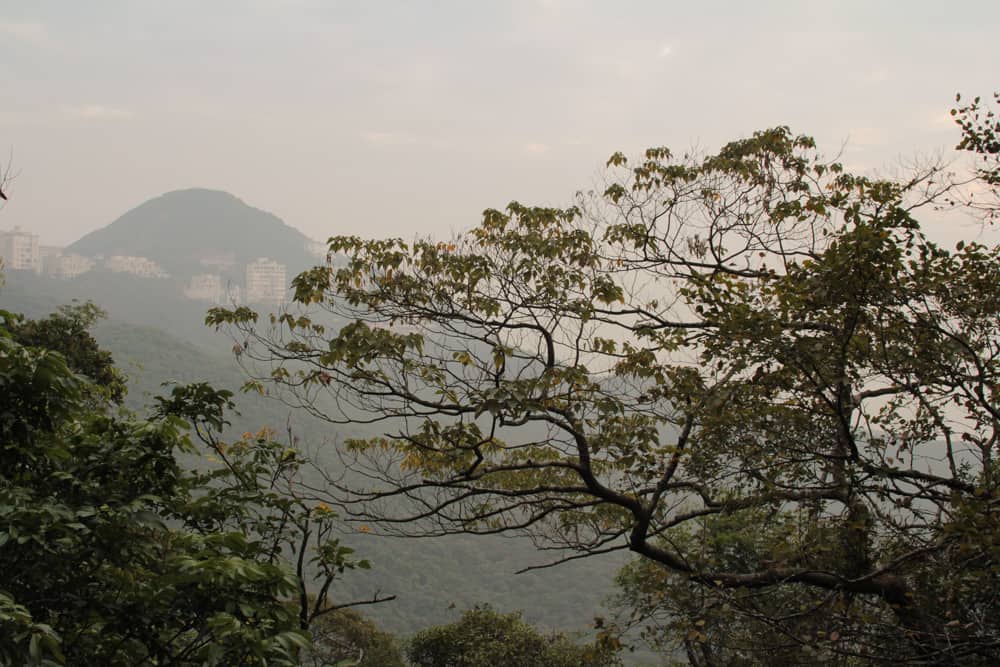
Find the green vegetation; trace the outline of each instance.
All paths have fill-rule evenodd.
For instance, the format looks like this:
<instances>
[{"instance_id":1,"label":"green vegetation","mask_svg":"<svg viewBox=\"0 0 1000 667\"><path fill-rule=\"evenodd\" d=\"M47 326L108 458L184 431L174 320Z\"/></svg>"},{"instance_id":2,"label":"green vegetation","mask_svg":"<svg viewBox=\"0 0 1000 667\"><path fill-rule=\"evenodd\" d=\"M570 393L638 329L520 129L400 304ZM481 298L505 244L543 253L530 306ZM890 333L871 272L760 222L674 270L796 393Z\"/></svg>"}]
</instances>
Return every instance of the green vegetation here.
<instances>
[{"instance_id":1,"label":"green vegetation","mask_svg":"<svg viewBox=\"0 0 1000 667\"><path fill-rule=\"evenodd\" d=\"M343 581L346 571L368 569L341 540L335 514L327 506L303 498L302 481L311 469L301 453L279 443L268 429L220 440L230 395L213 389L181 369L181 378L192 382L157 400L148 420L115 411L107 387L125 388L111 355L97 345L88 328L96 325L117 348L150 360L157 377L181 358L212 375L221 362L158 331L97 322L101 311L90 303L65 307L46 319L32 320L4 313L2 389L17 388L4 421L4 469L0 497L4 521L0 563L15 583L2 588L0 665L50 661L54 664L176 664L258 662L379 667L405 664L397 640L345 605L387 598L370 590L405 591L400 626L414 628L446 616L449 603L459 599L471 604L485 598L502 600L511 556L527 558L529 547L508 542L488 560L465 544L385 544L368 535L365 544L385 553L392 570ZM510 585L507 605L555 594L566 579L557 577L555 583L531 592L532 579ZM565 604L591 610L597 602L572 596ZM209 455L196 453L188 426ZM502 570L483 580L481 569L490 565ZM95 384L87 376L111 378L112 384ZM10 439L25 430L24 440Z\"/></svg>"},{"instance_id":2,"label":"green vegetation","mask_svg":"<svg viewBox=\"0 0 1000 667\"><path fill-rule=\"evenodd\" d=\"M228 344L250 377L234 424L235 396L213 383L238 384L243 375L219 356L219 338L205 333L196 346L161 330L101 320L104 311L89 302L64 306L46 318L0 315L0 665L332 665L350 667L610 666L622 664L621 646L639 636L665 662L711 665L904 663L990 665L1000 645L1000 470L996 459L1000 433L1000 245L936 240L924 211L951 209L992 224L1000 210L1000 124L993 108L978 98L952 111L975 165L964 183L932 164L896 181L856 176L818 154L813 140L778 126L698 157L653 147L634 162L617 153L608 160L608 187L563 210L511 204L452 242L333 238L329 252L345 259L305 271L294 280L296 304L266 318L246 307L211 309L206 322L231 334ZM170 207L184 201L223 221L242 204L218 193L186 190L143 205L94 238L112 253L155 254L123 245L135 231L167 227ZM567 627L593 615L612 570L618 570L614 618L595 620L596 634L585 640L534 628L523 618ZM171 317L175 296L157 303L111 287L111 301L148 322ZM385 628L417 633L400 642L352 607L367 604ZM133 393L104 343L130 360ZM64 287L38 279L40 301L58 299ZM466 610L456 622L442 623L456 605ZM269 219L263 231L292 239ZM159 397L165 379L181 381ZM513 569L530 570L510 584Z\"/></svg>"},{"instance_id":3,"label":"green vegetation","mask_svg":"<svg viewBox=\"0 0 1000 667\"><path fill-rule=\"evenodd\" d=\"M628 549L642 559L622 575L623 603L659 649L683 649L693 664L763 664L778 655L789 662L991 664L1000 638L996 559L1000 550L997 389L1000 385L1000 248L964 241L947 248L929 238L918 217L931 207L965 206L986 217L995 212L997 141L992 115L977 116L976 104L957 111L968 147L988 165L960 184L934 164L897 182L853 175L818 154L813 140L778 126L699 158L652 147L635 164L619 153L610 157L607 189L563 210L511 204L450 243L334 237L329 249L348 258L343 266L317 266L294 281L299 310L263 320L249 308L213 309L207 321L245 341L240 360L261 362L255 379L335 424L377 423L381 432L346 442L347 465L369 474L363 483L343 484L331 494L353 518L412 536L527 533L542 547L569 550L568 559ZM335 330L314 319L316 311L351 323Z\"/></svg>"},{"instance_id":4,"label":"green vegetation","mask_svg":"<svg viewBox=\"0 0 1000 667\"><path fill-rule=\"evenodd\" d=\"M4 521L0 535L0 567L3 571L0 655L5 664L155 664L216 664L253 658L291 664L296 649L308 642L281 598L295 591L295 580L240 533L194 526L194 487L175 462L174 452L191 448L175 415L151 422L119 417L92 408L88 382L71 372L63 356L48 349L23 346L10 336L11 317L5 313L0 338L0 386L6 399L0 425L3 446L0 500ZM168 528L168 522L179 522L184 528Z\"/></svg>"},{"instance_id":5,"label":"green vegetation","mask_svg":"<svg viewBox=\"0 0 1000 667\"><path fill-rule=\"evenodd\" d=\"M414 667L496 667L502 665L516 665L520 667L609 667L619 664L615 651L595 645L578 646L561 634L544 635L523 621L519 614L500 614L487 607L476 607L465 612L457 622L419 632L408 642L407 655Z\"/></svg>"},{"instance_id":6,"label":"green vegetation","mask_svg":"<svg viewBox=\"0 0 1000 667\"><path fill-rule=\"evenodd\" d=\"M356 611L349 609L340 609L315 619L310 628L314 641L314 647L303 656L302 664L314 667L342 666L347 667L405 667L406 663L398 642L389 634L380 630L374 623Z\"/></svg>"},{"instance_id":7,"label":"green vegetation","mask_svg":"<svg viewBox=\"0 0 1000 667\"><path fill-rule=\"evenodd\" d=\"M307 501L299 489L300 456L264 432L227 443L218 439L231 394L200 384L176 387L147 421L113 409L122 385L109 355L98 348L85 328L99 313L89 305L65 309L47 320L34 322L0 311L0 390L6 399L0 417L0 571L0 664L136 665L299 664L304 650L332 653L331 641L342 651L354 652L354 636L327 629L313 649L308 631L313 622L350 604L333 602L331 587L348 569L369 567L336 538L336 515L325 505ZM198 473L182 469L177 455L196 453L188 428L210 449L218 465ZM108 374L110 384L97 385L78 373Z\"/></svg>"},{"instance_id":8,"label":"green vegetation","mask_svg":"<svg viewBox=\"0 0 1000 667\"><path fill-rule=\"evenodd\" d=\"M89 378L98 395L114 403L121 403L126 393L125 381L115 366L110 352L101 349L90 331L95 322L106 315L96 305L89 303L61 306L54 315L38 320L26 320L22 317L11 317L7 322L10 334L20 345L56 351L63 355L72 370Z\"/></svg>"},{"instance_id":9,"label":"green vegetation","mask_svg":"<svg viewBox=\"0 0 1000 667\"><path fill-rule=\"evenodd\" d=\"M367 556L375 566L371 571L356 572L338 588L346 599L365 598L373 589L398 596L394 603L365 608L383 629L405 635L434 624L449 622L451 604L464 608L488 602L499 609L523 609L529 621L572 631L586 630L613 589L613 575L625 560L614 555L599 561L584 561L553 570L514 575L518 570L544 561L529 541L502 538L480 539L458 535L442 541L418 541L387 538L358 531L359 524L346 528L345 542ZM101 283L81 284L50 280L28 281L16 274L1 295L6 306L42 318L62 300L89 295L119 318L96 321L92 329L93 337L110 352L129 382L125 405L144 415L166 382L184 384L205 382L218 387L237 389L246 378L230 354L234 341L203 326L204 308L193 304L160 300L161 292L147 293L145 284L131 296ZM244 394L233 398L237 406L224 436L233 438L268 427L284 433L290 424L299 449L328 463L334 475L340 468L332 449L343 439L379 432L358 427L331 428L328 424L287 406L273 397ZM184 466L200 469L206 465L203 457L180 456ZM323 483L308 466L302 473L310 482ZM572 585L581 579L593 584L582 590ZM185 334L196 325L200 328L194 340ZM131 323L164 321L164 327ZM150 319L155 308L159 309L158 319Z\"/></svg>"}]
</instances>

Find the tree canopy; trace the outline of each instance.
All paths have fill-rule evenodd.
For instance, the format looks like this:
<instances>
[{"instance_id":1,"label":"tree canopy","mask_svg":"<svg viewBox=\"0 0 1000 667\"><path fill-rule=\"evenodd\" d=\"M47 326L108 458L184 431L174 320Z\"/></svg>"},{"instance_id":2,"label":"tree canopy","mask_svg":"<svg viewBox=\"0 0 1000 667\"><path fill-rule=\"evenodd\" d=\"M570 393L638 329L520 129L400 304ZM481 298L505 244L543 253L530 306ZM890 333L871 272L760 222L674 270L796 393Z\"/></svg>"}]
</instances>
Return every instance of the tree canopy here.
<instances>
[{"instance_id":1,"label":"tree canopy","mask_svg":"<svg viewBox=\"0 0 1000 667\"><path fill-rule=\"evenodd\" d=\"M120 404L126 392L126 381L116 366L111 354L100 348L89 329L106 314L92 302L64 305L48 317L41 319L26 319L21 316L10 316L7 323L10 333L17 342L25 346L45 349L57 352L63 356L71 370L86 377L100 397Z\"/></svg>"},{"instance_id":2,"label":"tree canopy","mask_svg":"<svg viewBox=\"0 0 1000 667\"><path fill-rule=\"evenodd\" d=\"M630 600L650 613L666 605L686 625L673 635L691 648L726 639L725 625L733 622L733 659L762 661L778 643L802 659L988 663L998 648L996 565L1000 539L997 454L1000 374L1000 247L967 240L949 248L930 239L920 217L936 206L954 206L957 184L933 164L899 181L857 176L819 154L812 139L780 126L728 144L712 155L676 155L666 148L650 148L635 162L619 152L608 160L607 186L564 209L524 206L485 211L481 225L449 241L332 237L330 260L294 280L296 307L264 320L248 308L213 309L207 322L231 328L258 390L270 381L285 397L333 423L374 424L381 433L344 442L344 456L363 482L332 483L331 496L354 517L404 535L523 532L545 549L570 550L556 560L627 549L640 556L650 575L629 589ZM751 647L742 640L764 628L774 639ZM348 323L327 329L323 310ZM976 185L997 191L981 169Z\"/></svg>"},{"instance_id":3,"label":"tree canopy","mask_svg":"<svg viewBox=\"0 0 1000 667\"><path fill-rule=\"evenodd\" d=\"M145 665L300 664L306 655L354 658L369 647L360 633L344 634L349 626L325 627L319 641L311 643L310 629L318 620L345 614L351 603L334 600L330 586L348 569L369 566L338 541L335 515L327 505L305 497L298 485L302 457L266 430L227 442L219 439L232 393L201 384L177 387L160 399L151 419L143 420L115 406L125 387L111 360L85 330L100 313L89 305L66 308L48 319L32 321L0 311L0 539L0 664ZM198 453L191 432L209 448L215 462L190 471L178 458ZM383 653L391 655L392 645L383 639Z\"/></svg>"},{"instance_id":4,"label":"tree canopy","mask_svg":"<svg viewBox=\"0 0 1000 667\"><path fill-rule=\"evenodd\" d=\"M525 622L518 613L506 614L499 613L488 607L476 607L463 613L460 619L454 623L422 630L409 640L407 654L413 667L492 667L500 665L516 665L520 667L609 667L619 664L614 651L597 645L580 646L561 634L543 634Z\"/></svg>"}]
</instances>

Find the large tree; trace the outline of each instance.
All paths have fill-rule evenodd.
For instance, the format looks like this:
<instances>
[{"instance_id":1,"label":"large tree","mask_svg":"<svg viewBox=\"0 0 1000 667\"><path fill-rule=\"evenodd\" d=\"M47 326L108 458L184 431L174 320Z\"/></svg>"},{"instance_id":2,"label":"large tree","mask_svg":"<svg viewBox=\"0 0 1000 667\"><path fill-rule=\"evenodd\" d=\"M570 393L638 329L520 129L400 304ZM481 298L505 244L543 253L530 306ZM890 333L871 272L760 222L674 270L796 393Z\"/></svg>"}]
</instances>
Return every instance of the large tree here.
<instances>
[{"instance_id":1,"label":"large tree","mask_svg":"<svg viewBox=\"0 0 1000 667\"><path fill-rule=\"evenodd\" d=\"M569 549L566 559L628 548L661 577L652 595L680 597L674 608L690 616L684 637L707 643L713 609L771 629L774 642L811 654L868 660L987 663L1000 646L996 585L1000 359L1000 249L972 241L945 248L929 239L917 216L953 195L953 184L934 166L899 182L855 176L819 155L811 139L778 126L699 157L651 148L635 163L618 153L610 158L607 187L564 210L511 204L504 210L487 210L479 226L449 242L331 238L329 263L302 274L294 281L296 306L263 322L248 308L213 310L208 322L234 330L246 365L296 403L333 423L376 424L378 435L346 441L343 450L357 474L349 485L333 480L332 495L357 518L403 534L524 532L544 548ZM751 660L753 649L735 647L734 659Z\"/></svg>"}]
</instances>

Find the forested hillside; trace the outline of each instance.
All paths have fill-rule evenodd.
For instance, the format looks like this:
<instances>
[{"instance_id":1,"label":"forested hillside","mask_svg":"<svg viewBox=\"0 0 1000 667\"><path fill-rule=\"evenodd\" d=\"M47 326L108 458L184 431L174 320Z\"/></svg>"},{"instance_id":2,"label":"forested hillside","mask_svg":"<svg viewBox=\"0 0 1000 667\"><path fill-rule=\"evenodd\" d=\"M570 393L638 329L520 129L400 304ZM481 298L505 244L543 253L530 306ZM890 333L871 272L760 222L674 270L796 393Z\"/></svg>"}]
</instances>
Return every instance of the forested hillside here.
<instances>
[{"instance_id":1,"label":"forested hillside","mask_svg":"<svg viewBox=\"0 0 1000 667\"><path fill-rule=\"evenodd\" d=\"M177 282L130 276L126 278L121 274L95 270L76 277L72 280L61 280L25 272L10 272L0 297L9 309L31 316L43 315L61 305L73 302L90 300L99 304L111 320L147 327L172 335L176 340L195 345L203 351L219 354L229 350L231 343L227 344L227 338L206 328L203 322L205 304L183 298Z\"/></svg>"},{"instance_id":2,"label":"forested hillside","mask_svg":"<svg viewBox=\"0 0 1000 667\"><path fill-rule=\"evenodd\" d=\"M352 573L336 593L344 599L363 599L375 589L398 597L395 601L364 610L388 631L405 634L454 619L456 612L484 602L503 610L523 610L528 621L556 629L586 631L594 616L608 613L600 607L613 588L613 575L623 563L621 558L587 561L550 570L515 575L516 570L546 561L526 539L456 537L443 540L419 540L378 537L361 531L359 524L343 524L344 540L374 564L370 571ZM127 405L142 412L149 408L153 398L169 390L162 383L207 382L217 387L237 391L246 378L231 353L228 337L211 331L200 322L202 314L191 302L162 300L163 294L138 295L132 282L129 302L122 302L127 290L107 296L120 310L141 317L169 317L174 333L199 326L196 345L154 326L132 324L115 319L100 320L93 328L95 338L110 352L130 383ZM289 425L302 450L320 454L332 467L337 458L321 452L346 438L366 434L355 426L341 430L293 410L276 399L249 394L238 394L229 437L270 427L283 439ZM103 291L88 292L90 285L43 282L51 291L34 289L29 293L20 282L14 281L0 293L0 305L35 317L44 316L71 294L81 299L87 294L100 305Z\"/></svg>"}]
</instances>

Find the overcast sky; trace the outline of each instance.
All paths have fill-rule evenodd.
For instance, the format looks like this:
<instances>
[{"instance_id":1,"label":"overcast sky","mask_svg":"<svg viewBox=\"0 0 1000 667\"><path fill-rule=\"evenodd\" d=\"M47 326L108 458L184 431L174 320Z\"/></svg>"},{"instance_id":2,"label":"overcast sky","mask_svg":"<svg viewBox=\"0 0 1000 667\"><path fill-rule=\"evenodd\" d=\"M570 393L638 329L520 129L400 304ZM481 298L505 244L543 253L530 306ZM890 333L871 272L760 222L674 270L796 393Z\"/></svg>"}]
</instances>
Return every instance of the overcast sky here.
<instances>
[{"instance_id":1,"label":"overcast sky","mask_svg":"<svg viewBox=\"0 0 1000 667\"><path fill-rule=\"evenodd\" d=\"M320 240L332 234L445 236L477 224L482 209L511 201L561 205L597 182L603 162L615 149L633 153L651 145L712 148L765 127L782 124L815 136L827 154L843 150L843 162L860 171L889 167L898 159L948 150L958 138L947 114L956 92L987 95L1000 87L1000 2L932 1L574 2L570 0L479 1L189 0L0 0L0 155L12 154L17 178L9 187L10 201L0 213L0 229L18 225L41 234L43 243L67 244L159 193L187 187L222 188Z\"/></svg>"}]
</instances>

